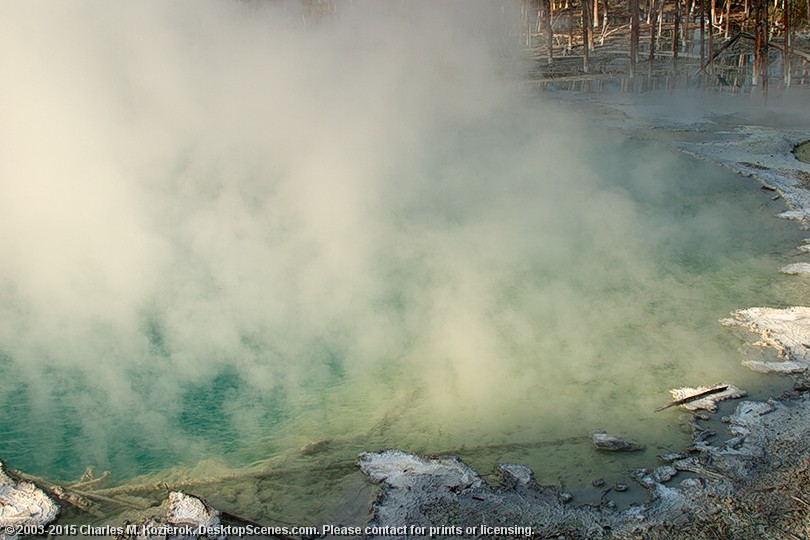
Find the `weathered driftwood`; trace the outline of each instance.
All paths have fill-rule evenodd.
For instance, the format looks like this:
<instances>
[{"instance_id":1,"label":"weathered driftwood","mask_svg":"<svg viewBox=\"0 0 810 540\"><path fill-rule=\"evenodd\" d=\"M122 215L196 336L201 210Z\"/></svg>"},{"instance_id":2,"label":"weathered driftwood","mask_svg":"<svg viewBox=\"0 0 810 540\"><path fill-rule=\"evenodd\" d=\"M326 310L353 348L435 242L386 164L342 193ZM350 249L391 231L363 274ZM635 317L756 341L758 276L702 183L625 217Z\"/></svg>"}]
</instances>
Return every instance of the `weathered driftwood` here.
<instances>
[{"instance_id":1,"label":"weathered driftwood","mask_svg":"<svg viewBox=\"0 0 810 540\"><path fill-rule=\"evenodd\" d=\"M296 467L273 469L266 468L255 470L241 471L224 475L195 479L184 480L173 482L147 482L139 484L124 485L106 489L94 490L92 494L111 497L128 494L173 491L194 487L255 478L271 478L300 473L311 472L311 466L304 465ZM326 465L320 470L327 471L345 470L349 471L354 469L354 460L341 460Z\"/></svg>"},{"instance_id":2,"label":"weathered driftwood","mask_svg":"<svg viewBox=\"0 0 810 540\"><path fill-rule=\"evenodd\" d=\"M112 498L121 495L182 490L202 486L244 480L253 478L258 479L281 477L288 475L305 473L312 470L310 464L292 467L280 468L271 468L265 467L216 476L170 482L147 482L136 484L131 484L89 491L85 495L97 498L104 496ZM435 455L465 455L475 454L486 451L513 451L554 446L565 444L574 444L584 442L585 437L572 437L548 441L541 441L517 443L506 443L468 447L464 446L437 453ZM349 472L355 469L355 460L339 460L323 466L322 471L344 471ZM118 499L114 499L118 503L122 502Z\"/></svg>"},{"instance_id":3,"label":"weathered driftwood","mask_svg":"<svg viewBox=\"0 0 810 540\"><path fill-rule=\"evenodd\" d=\"M9 475L17 480L26 480L53 497L83 512L99 514L93 500L131 508L141 510L151 506L150 501L137 502L131 499L124 499L108 496L93 490L77 489L77 486L90 487L108 477L110 473L106 471L97 479L65 485L56 484L40 477L28 474L10 467L5 467Z\"/></svg>"},{"instance_id":4,"label":"weathered driftwood","mask_svg":"<svg viewBox=\"0 0 810 540\"><path fill-rule=\"evenodd\" d=\"M85 472L80 480L74 483L68 484L67 487L72 489L79 488L83 489L97 484L103 481L111 475L110 471L104 471L101 476L97 477L97 478L93 476L92 468L88 468Z\"/></svg>"},{"instance_id":5,"label":"weathered driftwood","mask_svg":"<svg viewBox=\"0 0 810 540\"><path fill-rule=\"evenodd\" d=\"M710 389L681 399L676 400L666 405L656 408L654 412L659 412L672 407L686 404L713 394L719 393L728 389L729 385L722 385Z\"/></svg>"},{"instance_id":6,"label":"weathered driftwood","mask_svg":"<svg viewBox=\"0 0 810 540\"><path fill-rule=\"evenodd\" d=\"M703 62L697 72L703 72L707 66L719 57L721 53L734 44L743 34L743 32L738 32L738 33L724 42L709 58Z\"/></svg>"},{"instance_id":7,"label":"weathered driftwood","mask_svg":"<svg viewBox=\"0 0 810 540\"><path fill-rule=\"evenodd\" d=\"M49 495L74 507L83 512L90 512L93 508L93 503L82 495L69 488L54 484L48 481L38 477L24 473L11 467L6 466L5 469L8 475L17 481L23 480L29 482Z\"/></svg>"}]
</instances>

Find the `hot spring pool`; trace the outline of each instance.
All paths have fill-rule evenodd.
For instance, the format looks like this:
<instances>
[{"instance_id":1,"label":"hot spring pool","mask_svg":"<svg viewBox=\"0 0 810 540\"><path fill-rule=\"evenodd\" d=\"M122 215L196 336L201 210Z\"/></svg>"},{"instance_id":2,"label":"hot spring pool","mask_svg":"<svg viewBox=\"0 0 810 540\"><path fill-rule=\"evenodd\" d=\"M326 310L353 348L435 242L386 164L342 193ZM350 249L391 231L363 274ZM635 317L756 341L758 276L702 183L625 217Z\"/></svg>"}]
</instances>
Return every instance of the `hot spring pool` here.
<instances>
[{"instance_id":1,"label":"hot spring pool","mask_svg":"<svg viewBox=\"0 0 810 540\"><path fill-rule=\"evenodd\" d=\"M653 414L672 388L728 381L756 394L779 383L742 368L741 342L717 322L738 307L795 305L810 300L801 280L777 272L797 254L799 227L772 217L784 208L749 180L685 158L661 146L606 133L547 104L512 95L487 64L443 42L448 28L410 50L395 70L386 69L396 47L377 34L338 24L308 32L286 31L285 22L214 3L195 12L195 25L184 24L182 6L136 6L119 33L102 32L105 8L96 21L50 7L36 12L38 33L1 23L0 36L18 45L13 61L1 46L0 59L14 75L45 83L28 92L0 91L3 141L0 227L6 262L0 271L0 368L5 378L0 403L0 456L17 469L55 479L77 479L87 466L112 471L112 479L209 477L267 459L278 473L263 480L196 489L216 506L253 519L295 522L350 516L352 507L365 508L368 488L351 463L359 452L393 447L420 453L452 452L486 475L501 461L531 465L540 481L583 487L597 476L614 482L633 467L651 465L656 453L682 448L689 439L677 411ZM591 448L588 432L601 427L647 444L645 453L602 456ZM40 38L55 54L47 69L37 61ZM156 36L159 47L139 39L147 28ZM34 91L38 109L27 107Z\"/></svg>"}]
</instances>

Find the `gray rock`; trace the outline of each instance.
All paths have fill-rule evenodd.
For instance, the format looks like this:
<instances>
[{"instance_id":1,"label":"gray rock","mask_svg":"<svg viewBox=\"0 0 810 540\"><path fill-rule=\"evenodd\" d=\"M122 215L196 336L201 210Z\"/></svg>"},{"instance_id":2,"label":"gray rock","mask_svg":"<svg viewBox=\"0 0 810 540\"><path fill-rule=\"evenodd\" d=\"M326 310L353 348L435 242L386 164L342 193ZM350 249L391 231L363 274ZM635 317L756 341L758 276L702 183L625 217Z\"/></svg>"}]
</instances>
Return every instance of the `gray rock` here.
<instances>
[{"instance_id":1,"label":"gray rock","mask_svg":"<svg viewBox=\"0 0 810 540\"><path fill-rule=\"evenodd\" d=\"M118 536L120 540L226 540L227 536L222 531L219 511L213 508L201 498L178 491L171 491L168 498L161 507L166 512L145 518L127 526L126 533Z\"/></svg>"},{"instance_id":2,"label":"gray rock","mask_svg":"<svg viewBox=\"0 0 810 540\"><path fill-rule=\"evenodd\" d=\"M519 485L522 486L527 486L534 480L534 476L533 472L530 468L523 465L515 464L499 464L497 467L500 473L501 481L504 485L512 487Z\"/></svg>"},{"instance_id":3,"label":"gray rock","mask_svg":"<svg viewBox=\"0 0 810 540\"><path fill-rule=\"evenodd\" d=\"M654 481L658 483L662 483L667 481L671 479L677 472L675 468L668 465L656 467L653 471L651 475Z\"/></svg>"},{"instance_id":4,"label":"gray rock","mask_svg":"<svg viewBox=\"0 0 810 540\"><path fill-rule=\"evenodd\" d=\"M592 434L592 441L596 449L603 451L637 451L645 449L643 445L616 435L609 434L603 431L594 431Z\"/></svg>"},{"instance_id":5,"label":"gray rock","mask_svg":"<svg viewBox=\"0 0 810 540\"><path fill-rule=\"evenodd\" d=\"M666 463L671 463L680 460L688 458L689 454L685 452L673 452L669 453L656 455L658 459Z\"/></svg>"}]
</instances>

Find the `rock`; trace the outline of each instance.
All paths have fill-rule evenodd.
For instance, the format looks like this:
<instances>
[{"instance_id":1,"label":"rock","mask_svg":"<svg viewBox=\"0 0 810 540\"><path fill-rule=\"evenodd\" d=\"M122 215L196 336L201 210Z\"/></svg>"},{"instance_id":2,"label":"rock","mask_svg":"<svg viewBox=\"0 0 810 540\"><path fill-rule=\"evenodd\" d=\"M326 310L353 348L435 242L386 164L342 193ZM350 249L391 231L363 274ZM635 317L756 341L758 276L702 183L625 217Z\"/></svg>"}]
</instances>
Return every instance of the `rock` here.
<instances>
[{"instance_id":1,"label":"rock","mask_svg":"<svg viewBox=\"0 0 810 540\"><path fill-rule=\"evenodd\" d=\"M654 481L658 483L662 483L670 480L677 472L675 468L668 465L656 467L653 471L651 475Z\"/></svg>"},{"instance_id":2,"label":"rock","mask_svg":"<svg viewBox=\"0 0 810 540\"><path fill-rule=\"evenodd\" d=\"M4 463L0 460L0 528L0 540L15 540L20 536L14 531L20 529L35 530L39 527L44 527L56 519L59 513L59 507L40 489L30 482L22 481L17 482L7 474ZM32 536L28 534L23 536Z\"/></svg>"},{"instance_id":3,"label":"rock","mask_svg":"<svg viewBox=\"0 0 810 540\"><path fill-rule=\"evenodd\" d=\"M413 487L414 483L420 478L430 478L435 482L443 484L447 489L458 488L480 487L483 482L476 472L460 461L455 457L445 457L431 460L397 450L388 450L378 453L361 453L358 458L358 463L362 471L372 479L378 482L383 482L392 487L401 488Z\"/></svg>"},{"instance_id":4,"label":"rock","mask_svg":"<svg viewBox=\"0 0 810 540\"><path fill-rule=\"evenodd\" d=\"M168 501L161 507L166 509L164 515L154 515L127 526L125 534L119 535L119 539L124 540L196 540L200 539L217 540L224 540L228 537L221 530L220 512L212 507L203 499L178 491L169 492Z\"/></svg>"},{"instance_id":5,"label":"rock","mask_svg":"<svg viewBox=\"0 0 810 540\"><path fill-rule=\"evenodd\" d=\"M629 440L619 436L609 434L603 431L594 431L592 434L592 441L596 449L604 451L636 451L643 450L644 446L638 443Z\"/></svg>"},{"instance_id":6,"label":"rock","mask_svg":"<svg viewBox=\"0 0 810 540\"><path fill-rule=\"evenodd\" d=\"M631 477L644 487L648 489L652 487L655 483L655 482L649 472L646 468L641 468L631 471Z\"/></svg>"},{"instance_id":7,"label":"rock","mask_svg":"<svg viewBox=\"0 0 810 540\"><path fill-rule=\"evenodd\" d=\"M732 425L730 429L732 433L740 435L747 435L750 431L750 425L759 423L759 417L772 412L774 409L774 405L768 402L760 402L744 401L738 405L737 409L730 419Z\"/></svg>"},{"instance_id":8,"label":"rock","mask_svg":"<svg viewBox=\"0 0 810 540\"><path fill-rule=\"evenodd\" d=\"M571 493L567 492L561 492L559 495L559 499L563 504L567 504L573 500L573 496Z\"/></svg>"},{"instance_id":9,"label":"rock","mask_svg":"<svg viewBox=\"0 0 810 540\"><path fill-rule=\"evenodd\" d=\"M523 465L515 464L499 464L497 468L501 474L501 480L504 485L513 487L518 485L523 486L528 486L534 479L534 473L530 468Z\"/></svg>"},{"instance_id":10,"label":"rock","mask_svg":"<svg viewBox=\"0 0 810 540\"><path fill-rule=\"evenodd\" d=\"M676 401L684 399L718 387L727 386L725 390L680 405L681 408L692 411L705 410L714 413L717 409L717 403L725 400L738 398L746 396L748 393L731 384L722 383L711 386L685 387L670 389L673 401ZM697 415L701 419L708 419L708 417Z\"/></svg>"},{"instance_id":11,"label":"rock","mask_svg":"<svg viewBox=\"0 0 810 540\"><path fill-rule=\"evenodd\" d=\"M791 361L775 362L768 362L746 359L741 364L756 372L763 373L775 373L780 374L801 373L807 371L807 365L800 363Z\"/></svg>"},{"instance_id":12,"label":"rock","mask_svg":"<svg viewBox=\"0 0 810 540\"><path fill-rule=\"evenodd\" d=\"M602 478L596 478L598 479L593 479L591 483L593 487L601 487L605 485L605 480Z\"/></svg>"},{"instance_id":13,"label":"rock","mask_svg":"<svg viewBox=\"0 0 810 540\"><path fill-rule=\"evenodd\" d=\"M174 491L169 493L169 507L167 513L167 522L174 524L190 524L196 527L201 527L206 529L220 526L220 512L214 509L203 500L197 497L189 495L179 491Z\"/></svg>"},{"instance_id":14,"label":"rock","mask_svg":"<svg viewBox=\"0 0 810 540\"><path fill-rule=\"evenodd\" d=\"M776 217L787 220L796 221L801 221L805 219L806 215L805 211L797 210L791 210L779 213Z\"/></svg>"},{"instance_id":15,"label":"rock","mask_svg":"<svg viewBox=\"0 0 810 540\"><path fill-rule=\"evenodd\" d=\"M738 449L744 443L745 437L743 436L737 436L729 439L725 441L724 446L731 449Z\"/></svg>"},{"instance_id":16,"label":"rock","mask_svg":"<svg viewBox=\"0 0 810 540\"><path fill-rule=\"evenodd\" d=\"M617 483L614 487L614 490L618 492L623 492L627 491L628 487L627 484L620 482L621 483Z\"/></svg>"},{"instance_id":17,"label":"rock","mask_svg":"<svg viewBox=\"0 0 810 540\"><path fill-rule=\"evenodd\" d=\"M662 461L668 463L672 463L672 462L688 458L689 454L686 452L670 452L672 453L661 454L657 455L657 458Z\"/></svg>"},{"instance_id":18,"label":"rock","mask_svg":"<svg viewBox=\"0 0 810 540\"><path fill-rule=\"evenodd\" d=\"M789 264L785 266L780 269L781 272L790 275L810 275L810 263L801 262L799 263L795 263Z\"/></svg>"},{"instance_id":19,"label":"rock","mask_svg":"<svg viewBox=\"0 0 810 540\"><path fill-rule=\"evenodd\" d=\"M760 372L789 373L806 371L810 365L810 307L797 306L783 309L757 307L734 311L731 318L721 320L722 325L743 327L760 336L761 340L755 344L775 349L780 360L773 362L746 360L742 363L751 369Z\"/></svg>"},{"instance_id":20,"label":"rock","mask_svg":"<svg viewBox=\"0 0 810 540\"><path fill-rule=\"evenodd\" d=\"M671 479L678 471L672 466L666 465L657 467L652 471L642 468L634 470L631 474L632 478L648 489L652 488L657 484L661 484Z\"/></svg>"}]
</instances>

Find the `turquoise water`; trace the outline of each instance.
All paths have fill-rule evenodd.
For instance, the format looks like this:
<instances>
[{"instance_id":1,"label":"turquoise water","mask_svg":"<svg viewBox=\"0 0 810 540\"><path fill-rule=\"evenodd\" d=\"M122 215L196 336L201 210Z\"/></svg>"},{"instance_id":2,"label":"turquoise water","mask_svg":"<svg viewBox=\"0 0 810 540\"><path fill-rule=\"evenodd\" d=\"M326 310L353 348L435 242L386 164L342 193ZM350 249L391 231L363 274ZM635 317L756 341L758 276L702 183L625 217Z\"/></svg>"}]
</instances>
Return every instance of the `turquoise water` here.
<instances>
[{"instance_id":1,"label":"turquoise water","mask_svg":"<svg viewBox=\"0 0 810 540\"><path fill-rule=\"evenodd\" d=\"M732 309L755 305L787 305L802 297L802 286L777 270L792 259L800 236L794 224L773 218L781 208L751 182L638 141L598 142L590 148L600 167L575 175L536 172L525 162L517 174L497 175L490 156L470 156L465 147L489 136L488 124L455 140L430 167L438 180L412 198L384 201L394 208L380 224L388 237L363 262L374 281L339 283L332 293L349 305L321 321L316 298L308 306L295 294L282 305L283 316L244 308L240 281L215 288L195 273L198 265L176 253L177 271L184 284L147 298L146 306L132 314L131 327L83 320L72 348L53 335L25 334L25 342L6 336L1 368L6 375L0 455L19 468L55 478L75 478L89 465L112 470L118 479L211 457L236 466L298 449L313 440L331 439L349 446L342 459L361 449L397 447L420 452L457 451L484 470L503 459L529 462L546 480L583 480L610 466L586 444L588 431L599 427L625 433L651 445L651 452L681 446L686 439L673 415L652 415L653 408L668 401L668 387L728 381L749 388L771 384L741 369L739 343L716 323ZM207 289L194 306L213 319L184 326L177 316L197 317L178 304L184 288ZM222 266L249 268L253 293L276 287L265 269L229 258ZM497 150L500 160L539 163L546 158L520 147ZM8 307L24 312L24 304L5 303L5 327L14 326ZM41 351L37 358L13 353L15 347ZM624 470L641 457L619 459L614 467ZM644 158L653 152L666 165L652 167ZM293 273L330 271L301 264ZM224 323L234 326L226 337L218 336ZM124 390L112 393L105 377ZM269 244L242 253L246 258Z\"/></svg>"},{"instance_id":2,"label":"turquoise water","mask_svg":"<svg viewBox=\"0 0 810 540\"><path fill-rule=\"evenodd\" d=\"M328 25L300 27L300 16L212 2L117 6L89 2L85 11L31 2L0 18L0 69L29 85L0 88L0 241L4 258L0 270L0 455L16 468L58 480L76 479L88 466L111 471L111 482L216 476L266 459L279 473L271 479L199 490L215 504L254 519L296 519L350 514L348 500L366 509L366 488L352 464L358 452L393 447L424 453L454 452L487 475L500 460L532 465L540 481L586 486L596 475L615 480L632 467L649 465L659 451L681 448L687 440L678 410L654 415L673 387L729 382L756 392L775 383L741 368L741 342L716 322L736 308L807 302L805 282L777 271L796 258L801 236L795 224L772 217L784 208L750 181L677 155L663 147L601 130L549 103L521 98L503 77L504 38L484 39L511 15L488 4L456 4L390 17L381 11L347 12ZM592 450L587 434L601 427L647 444L647 453L605 457Z\"/></svg>"}]
</instances>

